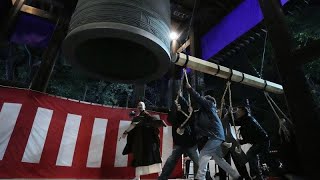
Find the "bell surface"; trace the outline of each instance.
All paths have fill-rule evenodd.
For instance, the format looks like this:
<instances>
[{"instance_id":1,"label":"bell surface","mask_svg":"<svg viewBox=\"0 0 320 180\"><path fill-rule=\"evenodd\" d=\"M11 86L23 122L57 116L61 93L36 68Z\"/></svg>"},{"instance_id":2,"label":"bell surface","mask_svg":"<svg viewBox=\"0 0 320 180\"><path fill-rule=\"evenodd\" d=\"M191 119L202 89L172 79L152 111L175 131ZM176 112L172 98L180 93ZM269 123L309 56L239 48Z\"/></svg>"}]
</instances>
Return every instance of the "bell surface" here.
<instances>
[{"instance_id":1,"label":"bell surface","mask_svg":"<svg viewBox=\"0 0 320 180\"><path fill-rule=\"evenodd\" d=\"M170 29L170 4L169 0L79 0L76 8L70 22L69 32L62 45L62 49L64 54L71 64L92 76L115 82L129 83L138 82L146 82L157 79L164 75L168 70L170 63L170 41L169 37Z\"/></svg>"}]
</instances>

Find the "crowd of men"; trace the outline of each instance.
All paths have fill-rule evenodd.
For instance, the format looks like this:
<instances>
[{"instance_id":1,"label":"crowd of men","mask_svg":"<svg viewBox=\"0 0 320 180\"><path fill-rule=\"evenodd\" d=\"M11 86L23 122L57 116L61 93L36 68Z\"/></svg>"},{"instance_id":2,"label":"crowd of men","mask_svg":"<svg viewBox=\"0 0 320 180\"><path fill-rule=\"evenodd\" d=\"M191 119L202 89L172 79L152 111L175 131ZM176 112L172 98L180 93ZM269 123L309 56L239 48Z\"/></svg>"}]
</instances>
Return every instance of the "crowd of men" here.
<instances>
[{"instance_id":1,"label":"crowd of men","mask_svg":"<svg viewBox=\"0 0 320 180\"><path fill-rule=\"evenodd\" d=\"M194 165L195 179L200 180L204 180L212 178L208 172L208 163L212 158L219 167L220 179L225 179L228 175L235 179L246 179L260 180L264 179L261 166L259 163L259 157L266 157L266 163L271 167L277 168L280 165L271 161L269 154L270 140L266 132L251 114L249 107L242 105L232 108L217 108L216 99L209 95L202 96L194 90L187 81L185 85L187 91L193 101L193 107L182 95L182 91L169 112L168 119L172 126L172 133L174 144L173 151L161 170L160 147L158 136L159 132L158 128L166 125L160 120L156 120L146 112L144 103L140 102L138 105L139 114L133 118L131 126L127 129L123 135L124 139L129 134L127 145L124 151L124 155L132 152L134 157L133 164L136 168L136 179L140 179L140 175L155 173L159 174L158 180L167 180L171 174L181 156L186 155L193 161ZM252 145L250 149L245 154L240 145L248 143ZM241 138L237 137L234 126L240 126L239 132ZM230 161L231 157L237 169L232 168ZM246 167L247 162L249 164L250 174Z\"/></svg>"},{"instance_id":2,"label":"crowd of men","mask_svg":"<svg viewBox=\"0 0 320 180\"><path fill-rule=\"evenodd\" d=\"M267 133L256 120L252 115L249 108L244 105L241 105L229 110L225 108L218 109L215 98L209 95L202 96L193 89L187 81L186 88L198 109L193 109L184 98L180 96L178 105L174 104L171 109L168 120L173 126L172 131L174 146L172 153L167 160L158 179L161 180L167 180L182 154L186 155L193 161L194 165L195 179L202 180L211 179L208 169L209 160L213 159L219 167L219 171L220 179L226 179L227 174L234 179L250 179L259 180L264 179L262 171L259 162L259 156L267 157L266 159L271 161L269 153L270 141ZM250 149L245 154L240 146L248 143L252 145ZM185 113L181 112L188 112L193 111L192 116L187 123L183 124L186 119ZM241 139L237 138L235 130L233 126L240 126ZM236 167L236 170L231 167L230 160L231 156ZM268 165L273 167L279 164L266 161ZM184 128L184 134L179 134L178 128ZM250 174L247 170L246 165L247 161L249 164ZM234 116L235 123L233 125L232 116Z\"/></svg>"}]
</instances>

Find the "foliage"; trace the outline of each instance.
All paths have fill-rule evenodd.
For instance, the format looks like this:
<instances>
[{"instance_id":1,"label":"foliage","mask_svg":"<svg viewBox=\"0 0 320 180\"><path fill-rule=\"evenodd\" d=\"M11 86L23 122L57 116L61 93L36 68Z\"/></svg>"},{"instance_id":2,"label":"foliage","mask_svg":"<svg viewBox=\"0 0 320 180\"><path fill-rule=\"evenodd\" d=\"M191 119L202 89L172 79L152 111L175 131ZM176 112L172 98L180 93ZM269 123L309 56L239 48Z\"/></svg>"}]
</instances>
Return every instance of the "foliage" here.
<instances>
[{"instance_id":1,"label":"foliage","mask_svg":"<svg viewBox=\"0 0 320 180\"><path fill-rule=\"evenodd\" d=\"M104 81L96 79L91 79L77 71L73 70L71 66L61 65L57 65L54 70L50 81L48 89L48 93L57 95L78 100L88 101L89 102L109 105L116 106L126 106L128 97L130 98L133 91L131 85L111 83Z\"/></svg>"},{"instance_id":2,"label":"foliage","mask_svg":"<svg viewBox=\"0 0 320 180\"><path fill-rule=\"evenodd\" d=\"M317 22L320 18L320 13L319 8L313 7L308 7L299 12L296 12L292 15L285 16L292 35L295 44L295 48L300 48L307 45L310 42L314 40L320 39L320 23ZM315 100L320 107L320 57L311 62L304 65L304 69L305 75L310 85L311 91L314 96ZM245 52L249 54L251 61L250 63L255 70L256 71L260 71L263 48L258 49L257 47L263 47L263 43L259 42ZM265 57L264 75L272 74L274 71L271 61L274 57L272 47L270 41L267 41Z\"/></svg>"},{"instance_id":3,"label":"foliage","mask_svg":"<svg viewBox=\"0 0 320 180\"><path fill-rule=\"evenodd\" d=\"M315 39L319 39L320 37L320 25L318 22L319 18L320 20L320 15L319 8L315 7L308 7L310 8L305 8L303 12L300 13L293 16L289 16L287 17L287 21L294 37L294 39L298 47L298 48L305 45L309 40Z\"/></svg>"},{"instance_id":4,"label":"foliage","mask_svg":"<svg viewBox=\"0 0 320 180\"><path fill-rule=\"evenodd\" d=\"M292 17L288 17L288 23L291 28L293 36L298 49L299 48L307 45L310 41L320 39L320 23L318 23L320 18L320 13L319 8L315 7L311 8L311 7L306 9L300 14ZM320 107L320 58L318 58L313 61L306 64L304 66L305 75L310 85L311 91L314 97L315 101Z\"/></svg>"}]
</instances>

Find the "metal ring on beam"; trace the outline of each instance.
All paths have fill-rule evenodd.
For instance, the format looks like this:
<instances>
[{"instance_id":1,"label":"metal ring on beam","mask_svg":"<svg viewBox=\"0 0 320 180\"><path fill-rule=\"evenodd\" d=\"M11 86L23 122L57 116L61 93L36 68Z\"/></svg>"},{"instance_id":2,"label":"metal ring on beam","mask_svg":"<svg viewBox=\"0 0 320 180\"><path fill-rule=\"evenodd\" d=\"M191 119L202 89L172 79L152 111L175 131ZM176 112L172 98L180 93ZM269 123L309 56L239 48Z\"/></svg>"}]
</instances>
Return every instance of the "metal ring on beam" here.
<instances>
[{"instance_id":1,"label":"metal ring on beam","mask_svg":"<svg viewBox=\"0 0 320 180\"><path fill-rule=\"evenodd\" d=\"M177 56L174 62L172 63L177 63L179 61L180 57L180 53L177 53Z\"/></svg>"},{"instance_id":2,"label":"metal ring on beam","mask_svg":"<svg viewBox=\"0 0 320 180\"><path fill-rule=\"evenodd\" d=\"M267 80L264 80L265 84L263 90L264 91L266 91L266 89L268 85Z\"/></svg>"},{"instance_id":3,"label":"metal ring on beam","mask_svg":"<svg viewBox=\"0 0 320 180\"><path fill-rule=\"evenodd\" d=\"M233 69L229 68L230 70L230 76L228 77L228 81L231 81L232 79L233 73Z\"/></svg>"},{"instance_id":4,"label":"metal ring on beam","mask_svg":"<svg viewBox=\"0 0 320 180\"><path fill-rule=\"evenodd\" d=\"M220 70L220 65L217 65L218 68L215 74L213 75L215 76L219 74Z\"/></svg>"},{"instance_id":5,"label":"metal ring on beam","mask_svg":"<svg viewBox=\"0 0 320 180\"><path fill-rule=\"evenodd\" d=\"M243 81L245 78L245 76L243 72L241 72L242 76L242 78L238 83L244 82Z\"/></svg>"},{"instance_id":6,"label":"metal ring on beam","mask_svg":"<svg viewBox=\"0 0 320 180\"><path fill-rule=\"evenodd\" d=\"M189 55L186 55L186 60L183 66L185 68L186 68L189 61Z\"/></svg>"}]
</instances>

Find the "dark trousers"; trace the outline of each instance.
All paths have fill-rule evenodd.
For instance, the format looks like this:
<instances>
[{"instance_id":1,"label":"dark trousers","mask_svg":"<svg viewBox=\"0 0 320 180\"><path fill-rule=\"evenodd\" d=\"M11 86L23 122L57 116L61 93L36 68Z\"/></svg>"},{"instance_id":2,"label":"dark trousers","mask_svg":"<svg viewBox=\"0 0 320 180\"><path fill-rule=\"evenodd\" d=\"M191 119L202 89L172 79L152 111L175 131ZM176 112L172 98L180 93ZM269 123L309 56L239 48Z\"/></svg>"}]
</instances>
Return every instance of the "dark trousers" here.
<instances>
[{"instance_id":1,"label":"dark trousers","mask_svg":"<svg viewBox=\"0 0 320 180\"><path fill-rule=\"evenodd\" d=\"M246 164L241 163L237 161L239 155L234 151L232 150L230 150L224 157L226 161L230 164L231 164L231 156L237 169L239 173L242 177L246 179L250 179L250 177L245 165ZM227 175L225 171L221 168L219 166L219 176L220 180L225 180L227 179Z\"/></svg>"},{"instance_id":2,"label":"dark trousers","mask_svg":"<svg viewBox=\"0 0 320 180\"><path fill-rule=\"evenodd\" d=\"M252 145L252 147L248 150L247 155L249 163L250 169L250 174L253 178L254 177L256 176L258 180L261 176L262 178L262 171L259 165L259 156L262 157L263 157L264 162L272 169L270 170L277 171L279 167L279 165L280 163L272 158L269 151L270 145L270 141L264 141L266 142L257 143Z\"/></svg>"},{"instance_id":3,"label":"dark trousers","mask_svg":"<svg viewBox=\"0 0 320 180\"><path fill-rule=\"evenodd\" d=\"M173 149L172 153L168 158L163 167L161 174L158 178L158 180L167 180L175 167L177 162L182 156L182 154L187 154L193 162L195 171L196 173L198 168L199 154L198 150L197 145L196 145L192 147L184 147L176 145L175 145Z\"/></svg>"},{"instance_id":4,"label":"dark trousers","mask_svg":"<svg viewBox=\"0 0 320 180\"><path fill-rule=\"evenodd\" d=\"M191 160L187 160L186 163L186 176L183 178L188 178L189 173L190 169L190 164ZM206 180L213 180L210 174L210 169L209 171L210 168L208 163L206 175ZM195 176L197 172L194 172L194 176Z\"/></svg>"}]
</instances>

